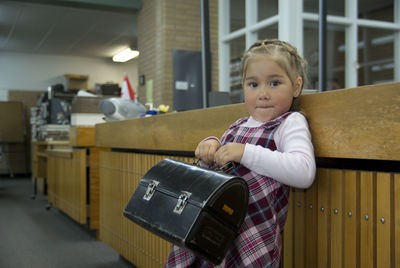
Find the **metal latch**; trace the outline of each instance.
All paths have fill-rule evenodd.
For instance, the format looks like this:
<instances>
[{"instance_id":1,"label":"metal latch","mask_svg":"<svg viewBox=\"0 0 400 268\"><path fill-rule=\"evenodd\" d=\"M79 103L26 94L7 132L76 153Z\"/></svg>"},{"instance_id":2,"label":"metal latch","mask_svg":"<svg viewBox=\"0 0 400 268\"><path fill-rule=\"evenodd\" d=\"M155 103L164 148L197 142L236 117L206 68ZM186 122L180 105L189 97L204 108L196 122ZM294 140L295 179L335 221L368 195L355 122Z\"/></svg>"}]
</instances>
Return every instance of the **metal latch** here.
<instances>
[{"instance_id":1,"label":"metal latch","mask_svg":"<svg viewBox=\"0 0 400 268\"><path fill-rule=\"evenodd\" d=\"M151 180L148 185L147 188L146 192L143 197L144 200L149 201L152 197L158 184L159 184L159 182L154 180Z\"/></svg>"},{"instance_id":2,"label":"metal latch","mask_svg":"<svg viewBox=\"0 0 400 268\"><path fill-rule=\"evenodd\" d=\"M179 195L177 203L174 209L174 213L181 214L185 207L191 194L190 192L182 191L180 197Z\"/></svg>"}]
</instances>

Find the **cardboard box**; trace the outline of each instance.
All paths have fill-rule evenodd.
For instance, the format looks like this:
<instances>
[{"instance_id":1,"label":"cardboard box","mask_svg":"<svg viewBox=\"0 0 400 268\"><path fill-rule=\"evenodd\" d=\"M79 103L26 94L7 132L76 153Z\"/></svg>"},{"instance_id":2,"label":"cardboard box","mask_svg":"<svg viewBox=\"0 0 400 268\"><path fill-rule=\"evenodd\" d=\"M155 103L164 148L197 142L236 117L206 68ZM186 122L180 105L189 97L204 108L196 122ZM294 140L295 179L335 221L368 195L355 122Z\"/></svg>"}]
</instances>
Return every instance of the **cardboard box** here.
<instances>
[{"instance_id":1,"label":"cardboard box","mask_svg":"<svg viewBox=\"0 0 400 268\"><path fill-rule=\"evenodd\" d=\"M71 112L72 113L93 113L98 114L98 113L102 114L99 108L99 103L106 97L93 97L75 96L72 101Z\"/></svg>"},{"instance_id":2,"label":"cardboard box","mask_svg":"<svg viewBox=\"0 0 400 268\"><path fill-rule=\"evenodd\" d=\"M66 82L66 88L72 90L88 89L88 75L70 74L65 74Z\"/></svg>"},{"instance_id":3,"label":"cardboard box","mask_svg":"<svg viewBox=\"0 0 400 268\"><path fill-rule=\"evenodd\" d=\"M22 102L0 102L0 143L12 143L25 142L25 133L24 115L23 106Z\"/></svg>"}]
</instances>

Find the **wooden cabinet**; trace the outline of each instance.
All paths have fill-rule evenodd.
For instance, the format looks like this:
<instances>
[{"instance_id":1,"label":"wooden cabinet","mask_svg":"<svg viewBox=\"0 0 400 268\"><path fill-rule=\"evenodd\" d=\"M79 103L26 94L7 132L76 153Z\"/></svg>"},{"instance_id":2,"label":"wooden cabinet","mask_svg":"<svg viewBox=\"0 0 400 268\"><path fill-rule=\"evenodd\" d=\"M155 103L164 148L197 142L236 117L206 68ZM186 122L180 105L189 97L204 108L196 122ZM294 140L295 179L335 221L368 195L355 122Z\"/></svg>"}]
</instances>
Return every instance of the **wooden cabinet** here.
<instances>
[{"instance_id":1,"label":"wooden cabinet","mask_svg":"<svg viewBox=\"0 0 400 268\"><path fill-rule=\"evenodd\" d=\"M86 153L86 149L52 149L46 151L47 155L48 200L51 204L64 212L80 224L87 224L87 198Z\"/></svg>"},{"instance_id":2,"label":"wooden cabinet","mask_svg":"<svg viewBox=\"0 0 400 268\"><path fill-rule=\"evenodd\" d=\"M65 140L66 141L47 141L49 142L41 141L36 141L31 143L32 161L32 179L34 187L34 195L36 195L38 190L43 194L47 194L47 150L65 148L69 148L69 141Z\"/></svg>"},{"instance_id":3,"label":"wooden cabinet","mask_svg":"<svg viewBox=\"0 0 400 268\"><path fill-rule=\"evenodd\" d=\"M47 176L48 186L48 199L51 204L64 212L80 224L87 224L90 229L97 230L99 227L100 207L99 200L99 155L101 151L108 151L109 149L94 146L95 142L95 131L94 127L75 126L70 129L68 146L61 148L53 148L37 147L41 150L46 150L37 154L38 158L37 171L38 176L43 172L43 176ZM42 160L39 156L43 156Z\"/></svg>"}]
</instances>

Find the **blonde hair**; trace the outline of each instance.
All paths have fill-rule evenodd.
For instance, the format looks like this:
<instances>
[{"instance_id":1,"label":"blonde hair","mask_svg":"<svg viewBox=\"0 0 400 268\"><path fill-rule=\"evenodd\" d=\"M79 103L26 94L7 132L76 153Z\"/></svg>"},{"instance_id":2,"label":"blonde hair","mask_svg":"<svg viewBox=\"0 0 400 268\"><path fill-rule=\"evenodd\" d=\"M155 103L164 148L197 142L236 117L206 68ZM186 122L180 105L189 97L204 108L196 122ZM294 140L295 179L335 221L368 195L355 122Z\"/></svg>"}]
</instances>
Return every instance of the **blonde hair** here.
<instances>
[{"instance_id":1,"label":"blonde hair","mask_svg":"<svg viewBox=\"0 0 400 268\"><path fill-rule=\"evenodd\" d=\"M305 85L307 81L306 71L307 69L307 63L298 53L297 49L289 43L276 39L266 39L257 41L245 52L242 58L240 72L241 78L243 83L248 65L251 61L253 59L261 56L265 56L277 63L286 73L291 81L293 86L294 85L298 77L301 77L303 81L301 89L300 94ZM292 106L293 109L293 103Z\"/></svg>"}]
</instances>

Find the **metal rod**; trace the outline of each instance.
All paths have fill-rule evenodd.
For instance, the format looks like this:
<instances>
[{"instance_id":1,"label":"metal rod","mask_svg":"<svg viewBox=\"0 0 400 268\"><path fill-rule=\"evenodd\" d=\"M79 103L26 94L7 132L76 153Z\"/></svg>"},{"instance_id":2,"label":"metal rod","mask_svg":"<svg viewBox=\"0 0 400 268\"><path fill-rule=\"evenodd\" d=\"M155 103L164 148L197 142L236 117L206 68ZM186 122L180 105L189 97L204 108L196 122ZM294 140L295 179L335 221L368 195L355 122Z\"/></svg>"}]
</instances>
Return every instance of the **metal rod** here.
<instances>
[{"instance_id":1,"label":"metal rod","mask_svg":"<svg viewBox=\"0 0 400 268\"><path fill-rule=\"evenodd\" d=\"M203 108L208 107L208 94L211 90L211 57L210 48L209 25L209 0L201 0L201 26L202 48L202 82Z\"/></svg>"},{"instance_id":2,"label":"metal rod","mask_svg":"<svg viewBox=\"0 0 400 268\"><path fill-rule=\"evenodd\" d=\"M319 0L319 91L326 91L327 87L326 86L326 76L327 72L326 63L327 46L326 42L327 26L327 12L326 1L324 0Z\"/></svg>"}]
</instances>

